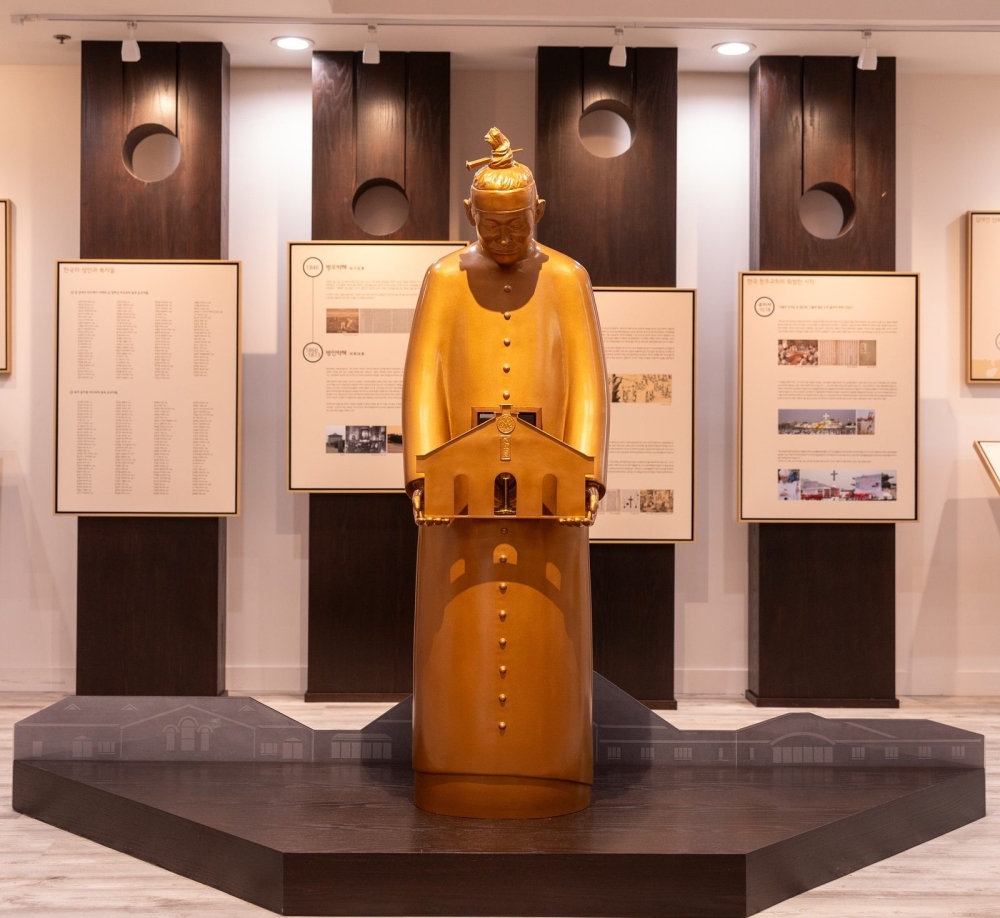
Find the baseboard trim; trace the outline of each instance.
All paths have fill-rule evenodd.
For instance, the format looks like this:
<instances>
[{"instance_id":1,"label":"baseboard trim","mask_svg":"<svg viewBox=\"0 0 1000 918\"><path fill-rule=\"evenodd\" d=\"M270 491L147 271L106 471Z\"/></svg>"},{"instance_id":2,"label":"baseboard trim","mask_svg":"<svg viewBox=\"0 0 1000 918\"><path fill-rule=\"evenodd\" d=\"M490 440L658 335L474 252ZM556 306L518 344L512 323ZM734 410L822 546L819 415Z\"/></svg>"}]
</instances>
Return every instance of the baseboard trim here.
<instances>
[{"instance_id":1,"label":"baseboard trim","mask_svg":"<svg viewBox=\"0 0 1000 918\"><path fill-rule=\"evenodd\" d=\"M961 696L966 697L1000 697L1000 671L896 672L896 696L919 697ZM268 693L305 695L307 683L306 666L265 666L231 665L226 667L226 690L238 694ZM75 666L60 667L0 667L0 692L57 692L71 694L76 690ZM695 695L743 696L747 690L747 671L743 669L678 669L675 674L675 697Z\"/></svg>"}]
</instances>

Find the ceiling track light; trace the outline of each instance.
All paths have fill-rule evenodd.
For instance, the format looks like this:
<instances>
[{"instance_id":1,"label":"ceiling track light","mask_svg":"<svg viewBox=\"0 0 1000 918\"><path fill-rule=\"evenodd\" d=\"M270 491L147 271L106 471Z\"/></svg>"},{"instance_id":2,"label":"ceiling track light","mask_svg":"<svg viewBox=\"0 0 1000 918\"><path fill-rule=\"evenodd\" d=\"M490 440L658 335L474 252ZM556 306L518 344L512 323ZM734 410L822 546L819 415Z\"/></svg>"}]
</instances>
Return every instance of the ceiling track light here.
<instances>
[{"instance_id":1,"label":"ceiling track light","mask_svg":"<svg viewBox=\"0 0 1000 918\"><path fill-rule=\"evenodd\" d=\"M138 25L136 21L127 21L128 38L123 40L121 50L121 58L123 62L139 62L141 55L139 45L134 36Z\"/></svg>"},{"instance_id":2,"label":"ceiling track light","mask_svg":"<svg viewBox=\"0 0 1000 918\"><path fill-rule=\"evenodd\" d=\"M380 51L377 42L377 24L369 24L367 27L367 39L364 45L362 56L362 63L367 64L376 65L380 63Z\"/></svg>"},{"instance_id":3,"label":"ceiling track light","mask_svg":"<svg viewBox=\"0 0 1000 918\"><path fill-rule=\"evenodd\" d=\"M869 46L872 35L872 30L864 30L862 34L864 41L864 46L858 58L857 69L865 71L876 71L878 62L877 51Z\"/></svg>"},{"instance_id":4,"label":"ceiling track light","mask_svg":"<svg viewBox=\"0 0 1000 918\"><path fill-rule=\"evenodd\" d=\"M609 65L615 67L625 67L627 62L627 52L624 43L624 27L615 27L614 32L616 41L611 50L609 58Z\"/></svg>"}]
</instances>

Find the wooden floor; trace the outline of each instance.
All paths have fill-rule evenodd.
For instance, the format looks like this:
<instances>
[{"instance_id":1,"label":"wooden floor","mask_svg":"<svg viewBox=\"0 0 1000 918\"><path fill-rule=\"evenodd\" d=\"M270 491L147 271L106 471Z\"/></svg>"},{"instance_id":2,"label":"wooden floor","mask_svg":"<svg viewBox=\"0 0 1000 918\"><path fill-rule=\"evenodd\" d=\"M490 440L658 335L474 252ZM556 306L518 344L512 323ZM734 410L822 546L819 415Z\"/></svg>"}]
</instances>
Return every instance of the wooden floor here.
<instances>
[{"instance_id":1,"label":"wooden floor","mask_svg":"<svg viewBox=\"0 0 1000 918\"><path fill-rule=\"evenodd\" d=\"M0 915L120 918L158 913L174 916L263 916L271 913L132 858L15 813L10 808L12 723L59 699L55 694L0 693ZM901 711L864 711L863 716L930 718L986 734L988 816L979 822L762 912L760 916L794 918L997 918L1000 909L1000 698L902 699ZM758 710L738 698L680 698L680 709L667 715L671 722L686 729L734 729L784 712L779 709ZM354 728L366 724L390 705L358 704L308 705L295 697L256 695L261 701L316 728ZM822 711L826 717L850 716L852 712Z\"/></svg>"}]
</instances>

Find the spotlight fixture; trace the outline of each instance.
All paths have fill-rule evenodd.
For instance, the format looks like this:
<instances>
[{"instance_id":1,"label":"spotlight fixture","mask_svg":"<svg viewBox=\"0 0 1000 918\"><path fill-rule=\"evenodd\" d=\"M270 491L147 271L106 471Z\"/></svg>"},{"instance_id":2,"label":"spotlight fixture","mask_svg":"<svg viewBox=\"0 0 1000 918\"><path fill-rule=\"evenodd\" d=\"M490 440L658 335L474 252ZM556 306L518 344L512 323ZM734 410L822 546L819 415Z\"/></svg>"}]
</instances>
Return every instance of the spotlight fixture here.
<instances>
[{"instance_id":1,"label":"spotlight fixture","mask_svg":"<svg viewBox=\"0 0 1000 918\"><path fill-rule=\"evenodd\" d=\"M731 41L718 44L712 46L717 53L727 56L738 56L748 53L754 49L755 45L750 43L739 41Z\"/></svg>"},{"instance_id":2,"label":"spotlight fixture","mask_svg":"<svg viewBox=\"0 0 1000 918\"><path fill-rule=\"evenodd\" d=\"M376 65L380 63L380 53L377 41L377 24L369 24L367 28L367 39L364 45L362 56L362 63Z\"/></svg>"},{"instance_id":3,"label":"spotlight fixture","mask_svg":"<svg viewBox=\"0 0 1000 918\"><path fill-rule=\"evenodd\" d=\"M627 52L624 43L624 27L616 27L614 30L616 41L611 50L609 58L609 65L615 67L625 67L627 60Z\"/></svg>"},{"instance_id":4,"label":"spotlight fixture","mask_svg":"<svg viewBox=\"0 0 1000 918\"><path fill-rule=\"evenodd\" d=\"M872 36L871 30L864 30L862 33L864 41L864 46L858 58L857 69L865 71L875 71L877 68L877 53L875 49L868 46Z\"/></svg>"},{"instance_id":5,"label":"spotlight fixture","mask_svg":"<svg viewBox=\"0 0 1000 918\"><path fill-rule=\"evenodd\" d=\"M314 45L314 41L307 38L295 36L281 36L272 39L272 43L285 50L295 51L306 50L310 48Z\"/></svg>"},{"instance_id":6,"label":"spotlight fixture","mask_svg":"<svg viewBox=\"0 0 1000 918\"><path fill-rule=\"evenodd\" d=\"M128 20L127 24L128 34L128 38L122 42L121 53L121 58L123 62L139 62L141 55L139 45L134 36L137 28L137 22Z\"/></svg>"}]
</instances>

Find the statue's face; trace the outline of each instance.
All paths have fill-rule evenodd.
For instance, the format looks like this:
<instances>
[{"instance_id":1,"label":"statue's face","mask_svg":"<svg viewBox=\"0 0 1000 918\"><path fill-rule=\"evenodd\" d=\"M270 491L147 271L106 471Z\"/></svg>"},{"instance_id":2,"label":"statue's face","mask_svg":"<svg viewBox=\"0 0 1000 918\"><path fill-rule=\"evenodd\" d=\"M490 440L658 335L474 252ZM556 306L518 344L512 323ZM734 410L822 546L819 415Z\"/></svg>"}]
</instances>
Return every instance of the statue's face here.
<instances>
[{"instance_id":1,"label":"statue's face","mask_svg":"<svg viewBox=\"0 0 1000 918\"><path fill-rule=\"evenodd\" d=\"M535 198L534 189L515 195L500 193L494 194L475 191L472 199L465 202L470 221L475 225L482 250L500 265L512 264L527 257L532 249L532 236L535 225L543 214L545 201ZM519 199L526 205L515 209L510 206Z\"/></svg>"},{"instance_id":2,"label":"statue's face","mask_svg":"<svg viewBox=\"0 0 1000 918\"><path fill-rule=\"evenodd\" d=\"M535 211L533 207L510 212L496 212L488 210L475 210L475 225L483 250L499 264L510 264L527 257L530 249L535 220Z\"/></svg>"}]
</instances>

